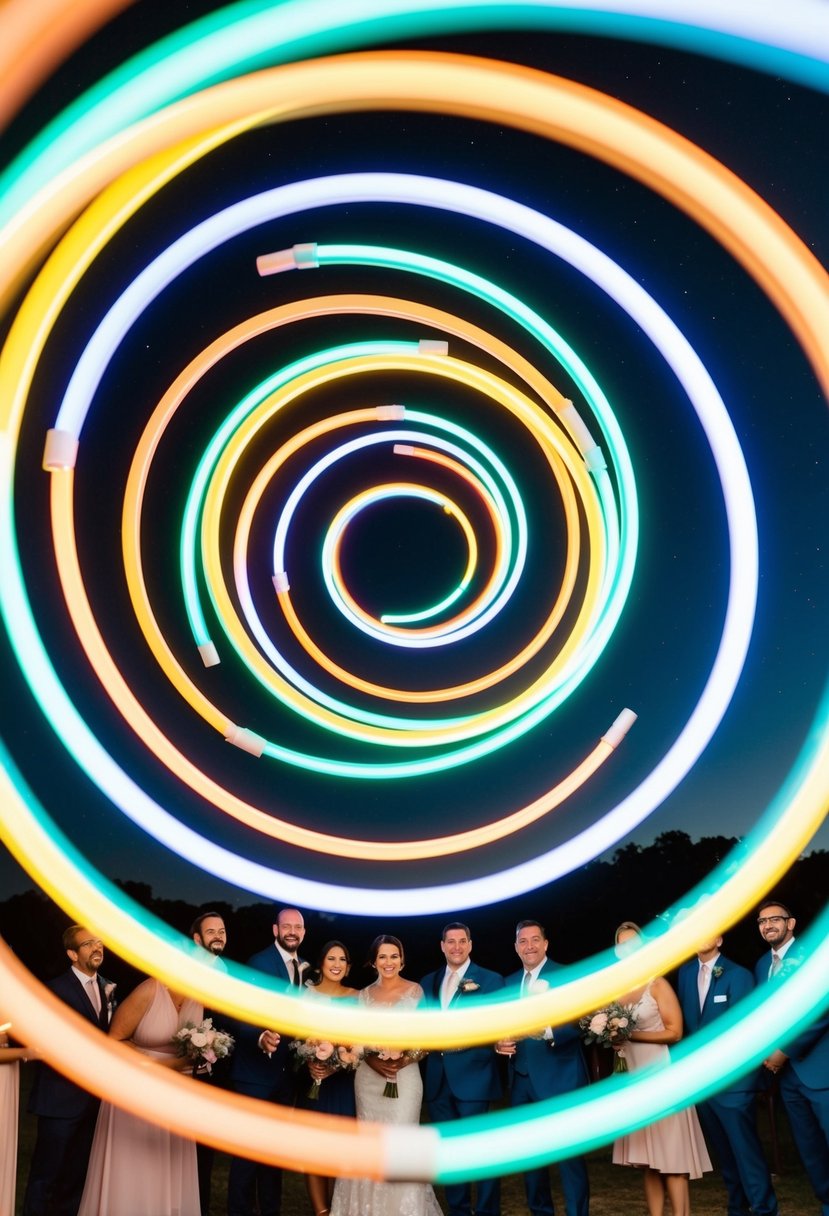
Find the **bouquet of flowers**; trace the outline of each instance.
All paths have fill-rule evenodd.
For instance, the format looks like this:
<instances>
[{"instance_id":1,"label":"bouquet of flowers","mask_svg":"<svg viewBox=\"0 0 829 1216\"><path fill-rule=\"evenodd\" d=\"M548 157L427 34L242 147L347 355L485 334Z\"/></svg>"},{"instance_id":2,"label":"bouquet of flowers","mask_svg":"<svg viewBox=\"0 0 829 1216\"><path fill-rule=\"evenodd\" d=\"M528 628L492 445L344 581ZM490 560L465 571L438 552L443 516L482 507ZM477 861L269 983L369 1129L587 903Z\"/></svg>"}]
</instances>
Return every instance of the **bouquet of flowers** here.
<instances>
[{"instance_id":1,"label":"bouquet of flowers","mask_svg":"<svg viewBox=\"0 0 829 1216\"><path fill-rule=\"evenodd\" d=\"M628 1040L637 1023L632 1006L624 1006L614 1002L591 1015L586 1015L580 1019L579 1025L584 1034L584 1043L598 1042L602 1047L613 1047ZM623 1048L615 1054L613 1071L616 1073L628 1071Z\"/></svg>"},{"instance_id":2,"label":"bouquet of flowers","mask_svg":"<svg viewBox=\"0 0 829 1216\"><path fill-rule=\"evenodd\" d=\"M235 1043L234 1038L226 1032L214 1029L212 1019L207 1018L197 1024L188 1022L175 1033L172 1040L180 1057L185 1057L193 1061L195 1071L205 1071L211 1074L213 1064L231 1054Z\"/></svg>"},{"instance_id":3,"label":"bouquet of flowers","mask_svg":"<svg viewBox=\"0 0 829 1216\"><path fill-rule=\"evenodd\" d=\"M314 1061L325 1064L333 1070L355 1070L363 1056L363 1049L358 1046L337 1045L327 1041L298 1039L290 1041L289 1046L295 1057L295 1067L299 1068L302 1064ZM318 1100L322 1081L314 1078L306 1096L310 1100Z\"/></svg>"},{"instance_id":4,"label":"bouquet of flowers","mask_svg":"<svg viewBox=\"0 0 829 1216\"><path fill-rule=\"evenodd\" d=\"M416 1062L422 1059L427 1054L425 1050L413 1049L402 1050L371 1047L373 1048L365 1048L365 1055L375 1055L382 1060L396 1061L404 1059ZM383 1092L383 1097L397 1099L399 1096L397 1079L387 1080Z\"/></svg>"}]
</instances>

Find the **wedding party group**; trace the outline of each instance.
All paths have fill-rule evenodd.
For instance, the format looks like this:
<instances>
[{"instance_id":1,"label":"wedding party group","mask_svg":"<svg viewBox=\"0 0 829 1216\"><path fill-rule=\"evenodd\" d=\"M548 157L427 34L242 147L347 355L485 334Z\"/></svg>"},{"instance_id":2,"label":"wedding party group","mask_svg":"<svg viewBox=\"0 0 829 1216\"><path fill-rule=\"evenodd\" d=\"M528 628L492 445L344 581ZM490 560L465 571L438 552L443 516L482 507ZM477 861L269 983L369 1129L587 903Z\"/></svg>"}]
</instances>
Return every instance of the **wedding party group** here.
<instances>
[{"instance_id":1,"label":"wedding party group","mask_svg":"<svg viewBox=\"0 0 829 1216\"><path fill-rule=\"evenodd\" d=\"M758 931L766 947L753 972L725 957L721 937L706 943L679 970L675 988L660 975L571 1024L540 1027L530 1036L443 1051L393 1050L377 1046L292 1039L274 1027L255 1027L209 1010L151 977L118 1002L103 974L104 944L80 925L69 926L62 939L70 967L48 985L73 1011L162 1066L191 1074L196 1082L219 1085L265 1102L386 1124L419 1124L424 1106L437 1124L483 1114L503 1103L518 1107L579 1090L590 1081L584 1045L598 1042L621 1072L670 1065L670 1047L727 1013L758 985L778 982L802 960L791 909L772 898L757 910ZM792 1039L785 1036L761 1065L695 1107L688 1107L616 1139L612 1152L613 1164L641 1170L648 1216L688 1216L691 1181L718 1167L728 1216L777 1216L778 1202L756 1123L757 1088L778 1085L799 1155L823 1216L829 1216L829 1013ZM23 1216L209 1216L214 1151L102 1101L39 1061L28 1108L37 1118L37 1136L23 1196ZM436 947L436 968L418 981L405 977L404 943L392 933L378 935L367 950L372 979L364 988L350 986L351 952L341 940L324 943L312 965L300 956L306 928L300 910L283 907L274 913L273 940L247 964L293 989L302 1000L345 1001L374 1011L429 1006L446 1009L506 992L519 999L555 985L558 966L549 956L548 933L538 920L520 920L514 932L515 967L505 976L473 961L471 928L460 921L448 922ZM329 1177L322 1171L304 1179L313 1216L443 1216L437 1195L428 1183ZM7 1026L0 1025L0 1216L14 1216L19 1062L33 1054L10 1043ZM227 1216L281 1216L282 1169L233 1157L228 1176ZM488 1178L446 1185L444 1199L449 1216L501 1216L500 1179ZM577 1155L557 1163L566 1216L589 1216L590 1190L587 1162ZM191 926L194 947L220 969L228 938L224 919L206 911ZM526 1205L532 1216L554 1216L549 1166L524 1173ZM622 956L641 945L643 930L626 920L614 932L616 954Z\"/></svg>"}]
</instances>

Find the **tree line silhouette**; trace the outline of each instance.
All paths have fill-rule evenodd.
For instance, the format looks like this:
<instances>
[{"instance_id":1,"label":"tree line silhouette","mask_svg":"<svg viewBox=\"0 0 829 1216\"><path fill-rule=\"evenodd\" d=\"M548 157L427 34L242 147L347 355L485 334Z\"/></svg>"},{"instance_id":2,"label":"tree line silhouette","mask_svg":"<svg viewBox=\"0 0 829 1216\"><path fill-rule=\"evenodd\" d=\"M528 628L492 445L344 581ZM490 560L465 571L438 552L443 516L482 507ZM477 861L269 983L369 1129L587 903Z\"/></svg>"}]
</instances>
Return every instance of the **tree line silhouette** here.
<instances>
[{"instance_id":1,"label":"tree line silhouette","mask_svg":"<svg viewBox=\"0 0 829 1216\"><path fill-rule=\"evenodd\" d=\"M628 844L616 850L609 859L596 860L545 887L508 901L468 911L411 918L369 918L304 910L307 932L303 955L312 960L323 943L335 937L349 944L353 959L351 983L359 987L371 977L362 969L363 953L377 932L393 932L404 940L407 974L416 979L438 965L441 927L456 917L471 925L474 957L480 964L506 974L515 969L514 927L519 918L538 918L548 929L551 958L571 963L609 947L617 923L628 918L644 925L682 901L682 897L731 854L738 861L738 838L712 835L695 841L684 831L663 832L649 845ZM223 901L211 900L207 884L202 904L154 895L150 883L127 880L117 883L126 894L167 924L185 934L197 913L211 907L224 916L228 930L227 957L242 962L271 940L273 904L261 902L235 907ZM59 939L70 918L42 891L32 889L0 902L0 933L31 972L42 981L54 976L67 966ZM829 883L829 851L817 850L799 858L773 890L791 908L803 932L821 910ZM727 954L750 968L763 950L752 911L725 933ZM144 976L110 950L103 971L117 982L122 997Z\"/></svg>"}]
</instances>

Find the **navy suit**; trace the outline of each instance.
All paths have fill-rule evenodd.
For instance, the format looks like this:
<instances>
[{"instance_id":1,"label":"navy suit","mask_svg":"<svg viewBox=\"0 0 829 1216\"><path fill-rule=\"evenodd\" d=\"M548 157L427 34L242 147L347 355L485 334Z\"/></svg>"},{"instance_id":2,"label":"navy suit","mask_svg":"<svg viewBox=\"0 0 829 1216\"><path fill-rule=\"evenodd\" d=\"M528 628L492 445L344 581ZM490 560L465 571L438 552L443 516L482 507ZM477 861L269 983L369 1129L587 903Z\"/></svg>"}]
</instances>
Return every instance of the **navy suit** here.
<instances>
[{"instance_id":1,"label":"navy suit","mask_svg":"<svg viewBox=\"0 0 829 1216\"><path fill-rule=\"evenodd\" d=\"M510 1064L511 1104L516 1106L546 1099L574 1090L588 1083L588 1074L583 1054L580 1031L575 1023L553 1027L554 1041L530 1039L519 1040ZM589 1185L585 1159L579 1156L558 1162L567 1216L588 1216L589 1202ZM533 1216L552 1216L554 1211L548 1167L525 1172L524 1177L527 1202ZM559 965L547 959L536 977L552 984ZM525 973L521 970L506 979L507 986L519 990Z\"/></svg>"},{"instance_id":2,"label":"navy suit","mask_svg":"<svg viewBox=\"0 0 829 1216\"><path fill-rule=\"evenodd\" d=\"M750 1210L756 1216L776 1216L778 1208L769 1170L756 1127L756 1095L761 1079L756 1068L696 1107L705 1137L719 1162L728 1197L728 1216L747 1216ZM754 989L754 979L747 969L720 955L714 965L721 974L712 974L702 1010L700 1010L698 982L699 962L694 958L679 969L677 990L687 1034L691 1034L710 1025Z\"/></svg>"},{"instance_id":3,"label":"navy suit","mask_svg":"<svg viewBox=\"0 0 829 1216\"><path fill-rule=\"evenodd\" d=\"M782 1049L789 1058L779 1075L781 1097L784 1103L796 1146L824 1216L829 1216L829 1010L825 1014L793 1040L781 1044ZM793 945L783 957L783 967L777 977L768 977L772 957L767 951L759 960L755 970L759 983L784 977L786 970L801 963L803 956Z\"/></svg>"},{"instance_id":4,"label":"navy suit","mask_svg":"<svg viewBox=\"0 0 829 1216\"><path fill-rule=\"evenodd\" d=\"M424 1092L432 1121L443 1122L487 1113L491 1103L502 1097L497 1057L491 1046L478 1046L460 1050L432 1051L426 1058L424 1069ZM504 983L503 976L470 962L460 984L476 984L477 988L468 992L457 991L449 1004L455 1010L482 995L502 990ZM483 1179L478 1182L475 1209L477 1216L497 1216L500 1212L500 1179ZM468 1216L471 1211L471 1186L467 1181L445 1186L450 1216ZM445 966L422 979L421 984L427 997L438 1003L446 970Z\"/></svg>"},{"instance_id":5,"label":"navy suit","mask_svg":"<svg viewBox=\"0 0 829 1216\"><path fill-rule=\"evenodd\" d=\"M295 1098L295 1081L287 1038L283 1036L275 1052L270 1057L257 1046L262 1030L239 1021L234 1027L236 1041L230 1069L230 1086L235 1092L282 1105L293 1106ZM279 1216L281 1210L282 1170L242 1158L232 1158L228 1181L228 1216L252 1216L257 1211L255 1201L258 1194L259 1216ZM280 979L288 987L292 981L280 953L274 944L248 959L247 966Z\"/></svg>"},{"instance_id":6,"label":"navy suit","mask_svg":"<svg viewBox=\"0 0 829 1216\"><path fill-rule=\"evenodd\" d=\"M35 1064L35 1077L28 1106L29 1112L38 1116L37 1138L31 1162L23 1209L24 1216L76 1216L81 1201L100 1100L42 1062ZM96 1012L82 983L71 969L45 985L75 1011L106 1033L109 1019L104 980L99 975L97 979L101 1002L101 1014Z\"/></svg>"}]
</instances>

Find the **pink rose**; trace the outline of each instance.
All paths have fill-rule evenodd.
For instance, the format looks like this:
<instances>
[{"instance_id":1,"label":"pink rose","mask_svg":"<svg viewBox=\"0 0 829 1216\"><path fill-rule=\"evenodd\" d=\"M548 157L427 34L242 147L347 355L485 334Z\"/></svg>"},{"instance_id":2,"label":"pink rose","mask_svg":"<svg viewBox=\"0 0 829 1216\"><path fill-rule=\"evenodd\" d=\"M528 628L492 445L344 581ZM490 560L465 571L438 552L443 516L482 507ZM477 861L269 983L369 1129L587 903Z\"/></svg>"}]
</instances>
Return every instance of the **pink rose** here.
<instances>
[{"instance_id":1,"label":"pink rose","mask_svg":"<svg viewBox=\"0 0 829 1216\"><path fill-rule=\"evenodd\" d=\"M328 1060L334 1053L334 1045L327 1041L322 1041L316 1046L315 1057L316 1059L322 1061Z\"/></svg>"},{"instance_id":2,"label":"pink rose","mask_svg":"<svg viewBox=\"0 0 829 1216\"><path fill-rule=\"evenodd\" d=\"M386 1060L395 1061L401 1059L403 1055L403 1051L388 1049L383 1049L378 1052L378 1057L382 1060Z\"/></svg>"},{"instance_id":3,"label":"pink rose","mask_svg":"<svg viewBox=\"0 0 829 1216\"><path fill-rule=\"evenodd\" d=\"M589 1030L594 1035L601 1035L606 1029L608 1022L607 1014L600 1012L593 1015L590 1021Z\"/></svg>"},{"instance_id":4,"label":"pink rose","mask_svg":"<svg viewBox=\"0 0 829 1216\"><path fill-rule=\"evenodd\" d=\"M338 1049L338 1055L340 1060L344 1065L349 1066L355 1065L361 1060L361 1054L360 1048L340 1046Z\"/></svg>"}]
</instances>

